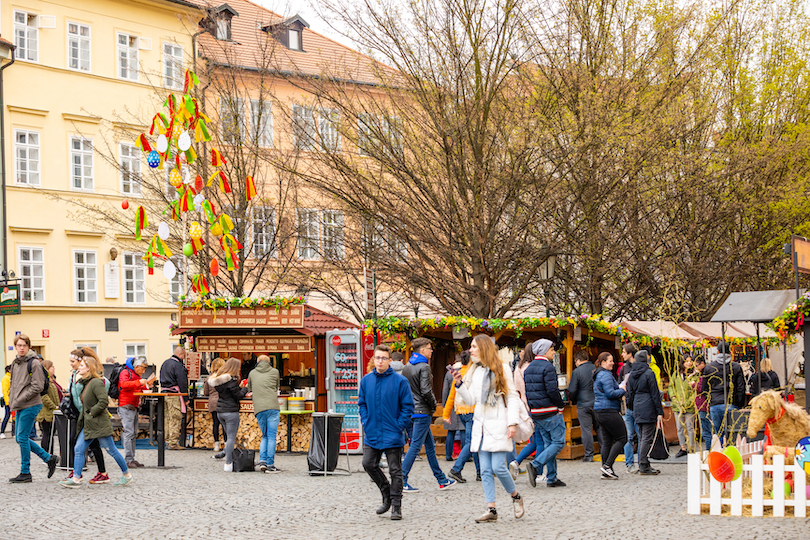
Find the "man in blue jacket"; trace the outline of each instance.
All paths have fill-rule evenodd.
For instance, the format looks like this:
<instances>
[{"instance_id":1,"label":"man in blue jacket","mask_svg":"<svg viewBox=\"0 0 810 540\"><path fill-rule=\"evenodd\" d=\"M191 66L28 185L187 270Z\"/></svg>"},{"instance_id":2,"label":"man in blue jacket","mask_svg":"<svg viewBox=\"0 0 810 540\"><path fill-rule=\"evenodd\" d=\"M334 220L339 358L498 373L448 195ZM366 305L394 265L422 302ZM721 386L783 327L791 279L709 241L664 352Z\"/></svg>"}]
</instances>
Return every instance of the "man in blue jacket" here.
<instances>
[{"instance_id":1,"label":"man in blue jacket","mask_svg":"<svg viewBox=\"0 0 810 540\"><path fill-rule=\"evenodd\" d=\"M383 503L375 512L380 515L391 509L391 520L402 520L401 503L403 485L402 460L402 451L405 444L404 432L409 423L414 410L414 402L408 381L390 367L390 348L386 345L377 345L373 357L375 370L363 377L360 384L358 404L364 435L363 467L381 491ZM390 483L386 478L379 464L383 452L385 453L391 478Z\"/></svg>"},{"instance_id":2,"label":"man in blue jacket","mask_svg":"<svg viewBox=\"0 0 810 540\"><path fill-rule=\"evenodd\" d=\"M532 350L536 358L525 370L524 377L526 396L535 427L535 440L543 440L545 449L536 456L534 460L527 464L530 485L536 487L537 472L546 466L546 479L548 487L562 487L567 485L557 478L557 468L556 457L564 446L566 429L562 414L564 404L558 387L556 370L550 360L554 357L555 351L552 341L542 338L533 343Z\"/></svg>"}]
</instances>

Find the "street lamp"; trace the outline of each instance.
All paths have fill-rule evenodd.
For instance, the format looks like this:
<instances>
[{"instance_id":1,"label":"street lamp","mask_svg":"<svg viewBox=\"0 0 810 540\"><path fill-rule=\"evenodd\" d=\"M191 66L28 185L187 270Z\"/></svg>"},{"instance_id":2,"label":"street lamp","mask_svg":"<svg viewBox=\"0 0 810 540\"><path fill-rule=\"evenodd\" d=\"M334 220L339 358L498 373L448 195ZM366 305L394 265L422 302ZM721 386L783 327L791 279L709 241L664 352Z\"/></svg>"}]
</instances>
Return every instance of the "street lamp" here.
<instances>
[{"instance_id":1,"label":"street lamp","mask_svg":"<svg viewBox=\"0 0 810 540\"><path fill-rule=\"evenodd\" d=\"M418 287L414 287L413 292L412 301L412 305L414 313L414 318L418 320L418 315L420 304L418 298Z\"/></svg>"},{"instance_id":2,"label":"street lamp","mask_svg":"<svg viewBox=\"0 0 810 540\"><path fill-rule=\"evenodd\" d=\"M557 254L550 254L542 264L539 269L539 277L542 282L548 283L554 276L557 259ZM544 284L542 288L543 294L546 301L546 317L551 317L550 307L550 303L547 292L547 288Z\"/></svg>"}]
</instances>

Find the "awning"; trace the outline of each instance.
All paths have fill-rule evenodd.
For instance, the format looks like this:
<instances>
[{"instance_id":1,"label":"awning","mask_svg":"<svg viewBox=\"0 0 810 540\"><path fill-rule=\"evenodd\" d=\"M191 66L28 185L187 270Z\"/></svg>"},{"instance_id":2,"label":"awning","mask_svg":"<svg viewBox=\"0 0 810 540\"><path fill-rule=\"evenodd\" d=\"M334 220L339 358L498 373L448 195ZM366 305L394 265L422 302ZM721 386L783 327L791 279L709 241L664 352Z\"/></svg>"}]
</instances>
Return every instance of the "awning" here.
<instances>
[{"instance_id":1,"label":"awning","mask_svg":"<svg viewBox=\"0 0 810 540\"><path fill-rule=\"evenodd\" d=\"M720 339L722 335L721 323L705 322L681 322L678 326L699 338L713 338ZM731 338L746 338L755 336L755 330L752 323L746 323L751 325L751 333L746 332L735 324L729 324L726 326L725 335Z\"/></svg>"},{"instance_id":2,"label":"awning","mask_svg":"<svg viewBox=\"0 0 810 540\"><path fill-rule=\"evenodd\" d=\"M680 327L673 322L660 320L658 321L624 321L620 323L621 326L634 333L649 336L659 336L672 339L695 340L699 337Z\"/></svg>"},{"instance_id":3,"label":"awning","mask_svg":"<svg viewBox=\"0 0 810 540\"><path fill-rule=\"evenodd\" d=\"M711 318L711 322L739 322L744 321L766 323L770 322L783 312L789 304L797 299L795 290L776 290L774 291L755 291L731 293L724 303Z\"/></svg>"}]
</instances>

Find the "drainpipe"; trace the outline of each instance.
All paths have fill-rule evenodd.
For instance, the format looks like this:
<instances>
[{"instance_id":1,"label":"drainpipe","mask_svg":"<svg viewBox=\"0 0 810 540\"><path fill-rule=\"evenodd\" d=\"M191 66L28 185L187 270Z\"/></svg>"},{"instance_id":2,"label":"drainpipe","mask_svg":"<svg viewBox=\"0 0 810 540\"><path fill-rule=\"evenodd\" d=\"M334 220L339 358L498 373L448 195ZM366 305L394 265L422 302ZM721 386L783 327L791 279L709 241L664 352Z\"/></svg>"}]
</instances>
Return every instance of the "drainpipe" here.
<instances>
[{"instance_id":1,"label":"drainpipe","mask_svg":"<svg viewBox=\"0 0 810 540\"><path fill-rule=\"evenodd\" d=\"M5 108L3 86L3 71L14 63L16 59L13 55L16 46L12 46L10 50L12 54L12 61L0 67L0 163L0 173L2 176L2 186L0 190L2 193L2 232L3 236L2 249L2 269L6 274L5 279L8 279L7 256L7 217L6 212L7 208L6 185L6 170L5 147L5 124L4 120L5 116L4 111Z\"/></svg>"}]
</instances>

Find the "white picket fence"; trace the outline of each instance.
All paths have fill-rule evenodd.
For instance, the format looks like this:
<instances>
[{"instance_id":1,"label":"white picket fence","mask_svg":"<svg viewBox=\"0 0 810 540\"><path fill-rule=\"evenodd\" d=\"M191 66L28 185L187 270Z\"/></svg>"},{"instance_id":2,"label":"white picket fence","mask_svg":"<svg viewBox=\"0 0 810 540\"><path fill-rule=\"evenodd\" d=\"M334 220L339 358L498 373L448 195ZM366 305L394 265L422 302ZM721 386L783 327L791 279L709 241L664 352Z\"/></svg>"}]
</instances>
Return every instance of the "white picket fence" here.
<instances>
[{"instance_id":1,"label":"white picket fence","mask_svg":"<svg viewBox=\"0 0 810 540\"><path fill-rule=\"evenodd\" d=\"M744 461L743 473L737 480L723 485L713 478L709 472L706 460L708 452L694 453L688 455L688 495L687 512L692 515L701 515L701 504L709 504L711 515L721 515L723 505L730 505L731 516L742 516L743 506L750 506L752 515L756 517L763 516L765 506L773 506L773 517L785 517L785 507L793 506L794 517L806 517L808 502L806 494L806 477L804 472L798 465L786 465L784 456L774 456L772 465L766 465L762 454L763 442L759 441L739 446ZM785 499L784 486L786 473L793 473L794 488L793 499ZM763 489L763 483L766 473L772 473L773 483L777 488L773 490L773 498L767 498ZM752 494L750 499L743 499L743 480L746 476L752 480ZM725 486L730 486L730 497L722 497L722 492Z\"/></svg>"}]
</instances>

